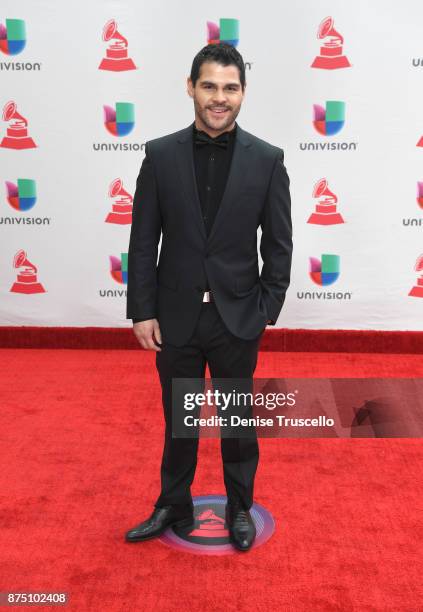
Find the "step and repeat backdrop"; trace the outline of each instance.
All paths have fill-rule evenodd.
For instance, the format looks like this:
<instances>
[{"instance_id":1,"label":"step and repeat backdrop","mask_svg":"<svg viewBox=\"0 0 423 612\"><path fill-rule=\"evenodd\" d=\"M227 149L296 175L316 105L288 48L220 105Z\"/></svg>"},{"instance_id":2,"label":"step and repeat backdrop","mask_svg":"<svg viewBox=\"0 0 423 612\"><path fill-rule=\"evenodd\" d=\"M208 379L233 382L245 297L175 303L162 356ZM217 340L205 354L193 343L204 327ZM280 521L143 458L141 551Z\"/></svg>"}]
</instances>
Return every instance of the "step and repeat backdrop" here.
<instances>
[{"instance_id":1,"label":"step and repeat backdrop","mask_svg":"<svg viewBox=\"0 0 423 612\"><path fill-rule=\"evenodd\" d=\"M206 4L193 1L102 1L62 3L41 0L35 2L3 2L0 7L0 325L129 326L126 316L127 255L134 192L147 141L188 126L194 119L193 105L185 87L194 55L209 41L225 41L236 46L246 62L247 91L237 122L246 130L284 149L286 166L291 182L294 247L291 284L277 326L292 328L422 330L423 298L423 6L420 1L331 2L311 0L294 3L238 1Z\"/></svg>"}]
</instances>

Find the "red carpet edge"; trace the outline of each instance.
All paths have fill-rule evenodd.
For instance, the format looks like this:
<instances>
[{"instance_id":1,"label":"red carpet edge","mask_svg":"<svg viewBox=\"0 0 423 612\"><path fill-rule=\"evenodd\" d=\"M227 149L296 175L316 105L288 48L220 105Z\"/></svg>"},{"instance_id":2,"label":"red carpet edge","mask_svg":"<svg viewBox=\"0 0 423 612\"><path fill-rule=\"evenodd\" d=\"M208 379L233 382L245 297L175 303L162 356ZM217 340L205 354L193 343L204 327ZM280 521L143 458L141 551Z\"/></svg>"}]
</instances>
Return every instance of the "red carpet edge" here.
<instances>
[{"instance_id":1,"label":"red carpet edge","mask_svg":"<svg viewBox=\"0 0 423 612\"><path fill-rule=\"evenodd\" d=\"M415 331L334 330L282 329L267 329L261 339L260 351L299 352L337 352L360 353L398 353L419 354L423 353L423 332ZM136 349L140 348L131 328L75 327L0 326L0 348L42 348L107 349Z\"/></svg>"}]
</instances>

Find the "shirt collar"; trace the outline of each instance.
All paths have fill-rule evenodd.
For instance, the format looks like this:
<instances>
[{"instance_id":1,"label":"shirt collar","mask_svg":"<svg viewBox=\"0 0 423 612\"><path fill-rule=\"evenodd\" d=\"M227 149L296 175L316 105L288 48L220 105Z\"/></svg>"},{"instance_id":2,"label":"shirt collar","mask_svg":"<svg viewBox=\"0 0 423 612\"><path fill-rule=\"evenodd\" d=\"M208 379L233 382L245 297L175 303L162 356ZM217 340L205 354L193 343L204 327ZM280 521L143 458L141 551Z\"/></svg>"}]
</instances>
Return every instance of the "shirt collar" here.
<instances>
[{"instance_id":1,"label":"shirt collar","mask_svg":"<svg viewBox=\"0 0 423 612\"><path fill-rule=\"evenodd\" d=\"M229 138L231 139L235 138L236 134L237 126L237 122L235 122L235 125L233 129L232 130L228 130L224 132L222 132L219 136L215 137L217 139L223 134L227 133L229 134ZM201 132L203 130L198 130L195 125L195 120L192 125L193 127L193 134L194 138L197 132ZM209 138L212 138L213 140L215 139L211 137Z\"/></svg>"}]
</instances>

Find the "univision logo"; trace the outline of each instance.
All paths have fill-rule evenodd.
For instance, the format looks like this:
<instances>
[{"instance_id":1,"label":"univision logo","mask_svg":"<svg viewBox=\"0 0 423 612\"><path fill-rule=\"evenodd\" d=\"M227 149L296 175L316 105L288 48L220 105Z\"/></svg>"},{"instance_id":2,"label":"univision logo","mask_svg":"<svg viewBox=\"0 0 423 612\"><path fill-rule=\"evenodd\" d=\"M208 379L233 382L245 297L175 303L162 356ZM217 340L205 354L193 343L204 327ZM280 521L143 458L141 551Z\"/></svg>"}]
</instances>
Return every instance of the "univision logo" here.
<instances>
[{"instance_id":1,"label":"univision logo","mask_svg":"<svg viewBox=\"0 0 423 612\"><path fill-rule=\"evenodd\" d=\"M313 125L317 132L323 135L328 136L336 134L344 127L345 121L345 102L339 101L326 101L326 107L316 104L313 105L314 115Z\"/></svg>"},{"instance_id":2,"label":"univision logo","mask_svg":"<svg viewBox=\"0 0 423 612\"><path fill-rule=\"evenodd\" d=\"M25 21L21 19L15 19L7 18L4 24L0 22L0 51L7 56L15 56L20 54L25 48L27 39L26 32ZM32 71L41 69L41 62L10 62L0 62L0 70L9 71L18 71L25 70Z\"/></svg>"},{"instance_id":3,"label":"univision logo","mask_svg":"<svg viewBox=\"0 0 423 612\"><path fill-rule=\"evenodd\" d=\"M129 134L133 130L135 123L135 109L134 104L125 102L116 102L115 107L104 105L104 124L106 128L112 135L121 137Z\"/></svg>"},{"instance_id":4,"label":"univision logo","mask_svg":"<svg viewBox=\"0 0 423 612\"><path fill-rule=\"evenodd\" d=\"M36 194L36 182L32 179L18 179L16 184L6 180L6 186L8 194L7 200L11 207L20 211L26 211L32 208L35 204L37 199Z\"/></svg>"},{"instance_id":5,"label":"univision logo","mask_svg":"<svg viewBox=\"0 0 423 612\"><path fill-rule=\"evenodd\" d=\"M334 284L338 279L340 275L340 256L333 254L322 254L321 259L314 257L309 257L309 276L315 284L323 287ZM324 300L342 300L351 299L352 295L351 292L303 291L297 293L297 299Z\"/></svg>"},{"instance_id":6,"label":"univision logo","mask_svg":"<svg viewBox=\"0 0 423 612\"><path fill-rule=\"evenodd\" d=\"M218 24L207 20L207 44L216 44L225 43L237 47L239 40L239 20L232 18L220 18ZM244 61L245 72L251 70L253 62L249 61Z\"/></svg>"},{"instance_id":7,"label":"univision logo","mask_svg":"<svg viewBox=\"0 0 423 612\"><path fill-rule=\"evenodd\" d=\"M0 218L0 225L50 225L51 221L51 217L30 217L25 214L34 207L37 200L36 185L36 181L32 179L19 178L16 183L9 181L5 182L6 187L7 201L9 205L13 210L18 211L20 216L12 217L6 216Z\"/></svg>"},{"instance_id":8,"label":"univision logo","mask_svg":"<svg viewBox=\"0 0 423 612\"><path fill-rule=\"evenodd\" d=\"M7 55L16 55L22 52L26 44L26 34L25 21L21 19L8 19L5 20L5 25L0 22L0 50Z\"/></svg>"},{"instance_id":9,"label":"univision logo","mask_svg":"<svg viewBox=\"0 0 423 612\"><path fill-rule=\"evenodd\" d=\"M110 256L110 273L113 279L117 282L121 284L127 284L128 274L128 257L127 253L121 253L120 259L114 256Z\"/></svg>"},{"instance_id":10,"label":"univision logo","mask_svg":"<svg viewBox=\"0 0 423 612\"><path fill-rule=\"evenodd\" d=\"M224 43L229 44L235 47L239 44L239 20L231 18L219 18L219 24L208 21L207 24L207 40L208 44L213 44Z\"/></svg>"},{"instance_id":11,"label":"univision logo","mask_svg":"<svg viewBox=\"0 0 423 612\"><path fill-rule=\"evenodd\" d=\"M421 227L423 224L423 218L403 218L401 223L405 226L412 227ZM417 203L420 209L423 209L423 182L418 181L417 184L417 198L416 196Z\"/></svg>"},{"instance_id":12,"label":"univision logo","mask_svg":"<svg viewBox=\"0 0 423 612\"><path fill-rule=\"evenodd\" d=\"M109 271L112 278L115 282L121 285L126 285L128 280L128 253L121 253L120 258L113 255L109 256L110 267ZM103 289L99 291L100 297L126 297L126 289Z\"/></svg>"},{"instance_id":13,"label":"univision logo","mask_svg":"<svg viewBox=\"0 0 423 612\"><path fill-rule=\"evenodd\" d=\"M114 107L109 105L103 105L104 117L104 127L110 134L116 137L123 137L131 133L135 125L135 104L127 102L116 102ZM93 149L96 151L144 151L146 143L93 143Z\"/></svg>"},{"instance_id":14,"label":"univision logo","mask_svg":"<svg viewBox=\"0 0 423 612\"><path fill-rule=\"evenodd\" d=\"M345 102L336 100L327 100L324 106L317 104L313 104L313 127L319 134L326 137L338 134L343 128L345 124ZM356 150L359 143L353 142L307 142L305 143L300 143L300 150L335 150L339 151L348 150Z\"/></svg>"},{"instance_id":15,"label":"univision logo","mask_svg":"<svg viewBox=\"0 0 423 612\"><path fill-rule=\"evenodd\" d=\"M337 255L327 254L323 254L320 259L313 257L309 257L310 265L309 273L310 277L314 283L323 286L333 284L339 278L340 272L340 257Z\"/></svg>"}]
</instances>

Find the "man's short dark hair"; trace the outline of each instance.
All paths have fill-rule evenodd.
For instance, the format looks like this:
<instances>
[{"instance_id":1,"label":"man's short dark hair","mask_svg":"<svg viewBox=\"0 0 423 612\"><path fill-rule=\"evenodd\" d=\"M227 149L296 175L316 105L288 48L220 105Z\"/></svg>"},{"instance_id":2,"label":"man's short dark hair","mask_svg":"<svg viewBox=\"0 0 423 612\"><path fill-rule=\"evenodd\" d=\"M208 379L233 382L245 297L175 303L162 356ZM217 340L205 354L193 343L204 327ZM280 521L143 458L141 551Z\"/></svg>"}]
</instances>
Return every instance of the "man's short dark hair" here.
<instances>
[{"instance_id":1,"label":"man's short dark hair","mask_svg":"<svg viewBox=\"0 0 423 612\"><path fill-rule=\"evenodd\" d=\"M239 75L242 88L243 90L245 86L245 65L242 56L232 45L225 43L215 43L207 45L200 50L194 58L191 70L190 77L194 86L199 77L201 65L205 62L216 62L224 66L235 65L239 70Z\"/></svg>"}]
</instances>

